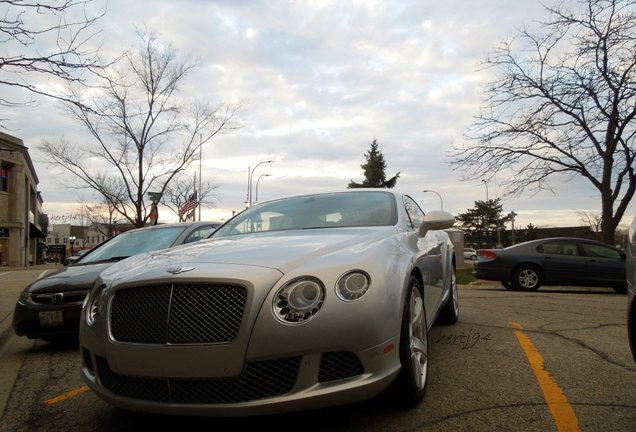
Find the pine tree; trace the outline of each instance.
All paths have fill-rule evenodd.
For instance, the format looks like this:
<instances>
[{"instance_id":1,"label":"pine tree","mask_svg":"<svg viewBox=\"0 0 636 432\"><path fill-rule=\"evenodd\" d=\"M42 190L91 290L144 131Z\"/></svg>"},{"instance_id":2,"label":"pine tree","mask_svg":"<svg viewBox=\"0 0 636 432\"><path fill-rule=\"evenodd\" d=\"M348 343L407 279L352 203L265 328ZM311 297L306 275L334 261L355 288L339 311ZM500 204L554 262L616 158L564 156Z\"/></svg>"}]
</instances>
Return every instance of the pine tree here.
<instances>
[{"instance_id":1,"label":"pine tree","mask_svg":"<svg viewBox=\"0 0 636 432\"><path fill-rule=\"evenodd\" d=\"M372 146L365 156L367 163L360 165L364 172L365 180L361 183L350 181L348 188L394 188L398 178L399 178L400 172L388 180L386 180L386 165L383 154L378 148L377 139L374 138L373 142L369 145Z\"/></svg>"}]
</instances>

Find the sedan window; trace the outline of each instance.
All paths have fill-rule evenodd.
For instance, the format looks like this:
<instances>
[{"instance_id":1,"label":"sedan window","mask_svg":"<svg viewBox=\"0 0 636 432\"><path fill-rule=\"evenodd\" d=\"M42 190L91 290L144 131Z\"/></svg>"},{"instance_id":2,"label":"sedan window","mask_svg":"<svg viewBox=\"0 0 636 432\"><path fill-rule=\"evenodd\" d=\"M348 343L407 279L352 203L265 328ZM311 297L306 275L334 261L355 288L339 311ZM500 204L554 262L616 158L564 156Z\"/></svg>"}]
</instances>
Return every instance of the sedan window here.
<instances>
[{"instance_id":1,"label":"sedan window","mask_svg":"<svg viewBox=\"0 0 636 432\"><path fill-rule=\"evenodd\" d=\"M568 255L575 256L579 255L579 251L576 242L571 240L558 240L556 241L552 241L541 244L536 247L537 252L541 253L561 255Z\"/></svg>"},{"instance_id":2,"label":"sedan window","mask_svg":"<svg viewBox=\"0 0 636 432\"><path fill-rule=\"evenodd\" d=\"M582 243L582 245L586 255L590 257L601 257L606 258L621 259L621 254L618 250L600 245L596 244L588 243Z\"/></svg>"},{"instance_id":3,"label":"sedan window","mask_svg":"<svg viewBox=\"0 0 636 432\"><path fill-rule=\"evenodd\" d=\"M416 202L411 198L405 195L404 199L404 203L406 212L409 218L408 224L410 229L418 229L424 220L425 215Z\"/></svg>"}]
</instances>

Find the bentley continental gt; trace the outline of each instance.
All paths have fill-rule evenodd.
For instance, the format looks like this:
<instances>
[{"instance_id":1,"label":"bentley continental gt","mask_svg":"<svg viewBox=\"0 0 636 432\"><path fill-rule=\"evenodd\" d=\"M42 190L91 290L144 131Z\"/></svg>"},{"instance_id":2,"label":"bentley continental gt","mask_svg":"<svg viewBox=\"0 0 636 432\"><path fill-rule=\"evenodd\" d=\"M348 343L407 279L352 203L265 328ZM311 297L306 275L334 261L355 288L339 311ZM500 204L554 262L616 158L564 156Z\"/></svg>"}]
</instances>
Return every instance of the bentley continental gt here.
<instances>
[{"instance_id":1,"label":"bentley continental gt","mask_svg":"<svg viewBox=\"0 0 636 432\"><path fill-rule=\"evenodd\" d=\"M428 332L434 321L451 324L458 320L459 308L453 244L444 230L454 225L453 215L435 210L425 215L413 198L391 190L350 189L344 192L305 195L270 201L251 207L226 222L207 239L188 245L129 258L103 271L85 300L81 322L82 378L101 399L123 409L175 415L239 416L298 411L367 400L391 387L404 406L416 405L425 395L429 367Z\"/></svg>"}]
</instances>

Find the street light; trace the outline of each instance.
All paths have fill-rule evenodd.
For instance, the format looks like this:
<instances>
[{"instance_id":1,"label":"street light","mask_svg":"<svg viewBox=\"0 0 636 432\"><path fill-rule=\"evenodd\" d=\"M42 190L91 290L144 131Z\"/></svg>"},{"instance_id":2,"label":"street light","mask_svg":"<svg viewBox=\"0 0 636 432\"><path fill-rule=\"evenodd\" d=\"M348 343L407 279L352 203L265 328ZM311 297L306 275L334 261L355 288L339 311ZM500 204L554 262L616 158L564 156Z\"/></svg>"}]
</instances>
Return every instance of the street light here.
<instances>
[{"instance_id":1,"label":"street light","mask_svg":"<svg viewBox=\"0 0 636 432\"><path fill-rule=\"evenodd\" d=\"M250 171L249 166L248 169L248 195L246 203L245 202L246 207L250 207L252 204L252 182L253 174L257 167L262 164L265 163L274 163L273 159L268 161L264 161L260 162Z\"/></svg>"},{"instance_id":2,"label":"street light","mask_svg":"<svg viewBox=\"0 0 636 432\"><path fill-rule=\"evenodd\" d=\"M489 241L488 220L488 204L489 200L488 195L488 184L486 180L482 179L482 182L485 184L486 188L486 194L487 200L486 198L485 215L485 225L484 227L486 231L486 247L490 246L489 245Z\"/></svg>"},{"instance_id":3,"label":"street light","mask_svg":"<svg viewBox=\"0 0 636 432\"><path fill-rule=\"evenodd\" d=\"M428 192L437 194L440 199L440 206L442 207L439 209L443 211L443 201L441 195L437 192L433 190L425 190L422 192L427 193L429 193Z\"/></svg>"},{"instance_id":4,"label":"street light","mask_svg":"<svg viewBox=\"0 0 636 432\"><path fill-rule=\"evenodd\" d=\"M270 176L270 174L261 174L257 180L257 181L255 189L255 200L254 205L258 204L258 185L261 178L265 176Z\"/></svg>"},{"instance_id":5,"label":"street light","mask_svg":"<svg viewBox=\"0 0 636 432\"><path fill-rule=\"evenodd\" d=\"M73 256L73 248L76 238L75 236L71 236L70 235L69 240L71 247L71 256Z\"/></svg>"}]
</instances>

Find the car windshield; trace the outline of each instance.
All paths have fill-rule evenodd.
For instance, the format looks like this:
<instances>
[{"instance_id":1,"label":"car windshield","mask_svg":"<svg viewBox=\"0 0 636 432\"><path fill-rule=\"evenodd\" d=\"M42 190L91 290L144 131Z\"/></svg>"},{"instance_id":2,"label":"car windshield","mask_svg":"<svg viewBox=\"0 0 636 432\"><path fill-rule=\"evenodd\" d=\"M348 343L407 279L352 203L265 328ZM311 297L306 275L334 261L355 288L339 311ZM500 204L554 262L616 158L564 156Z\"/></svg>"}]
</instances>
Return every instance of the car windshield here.
<instances>
[{"instance_id":1,"label":"car windshield","mask_svg":"<svg viewBox=\"0 0 636 432\"><path fill-rule=\"evenodd\" d=\"M122 259L145 252L163 249L170 247L179 236L186 229L186 225L173 227L133 230L122 233L103 244L89 254L83 257L78 263L85 264L93 262L99 262Z\"/></svg>"},{"instance_id":2,"label":"car windshield","mask_svg":"<svg viewBox=\"0 0 636 432\"><path fill-rule=\"evenodd\" d=\"M238 215L214 233L211 237L220 237L250 233L299 229L311 229L341 227L384 226L396 225L397 213L394 195L386 192L367 191L330 194L312 195L278 200L258 205L251 208Z\"/></svg>"}]
</instances>

